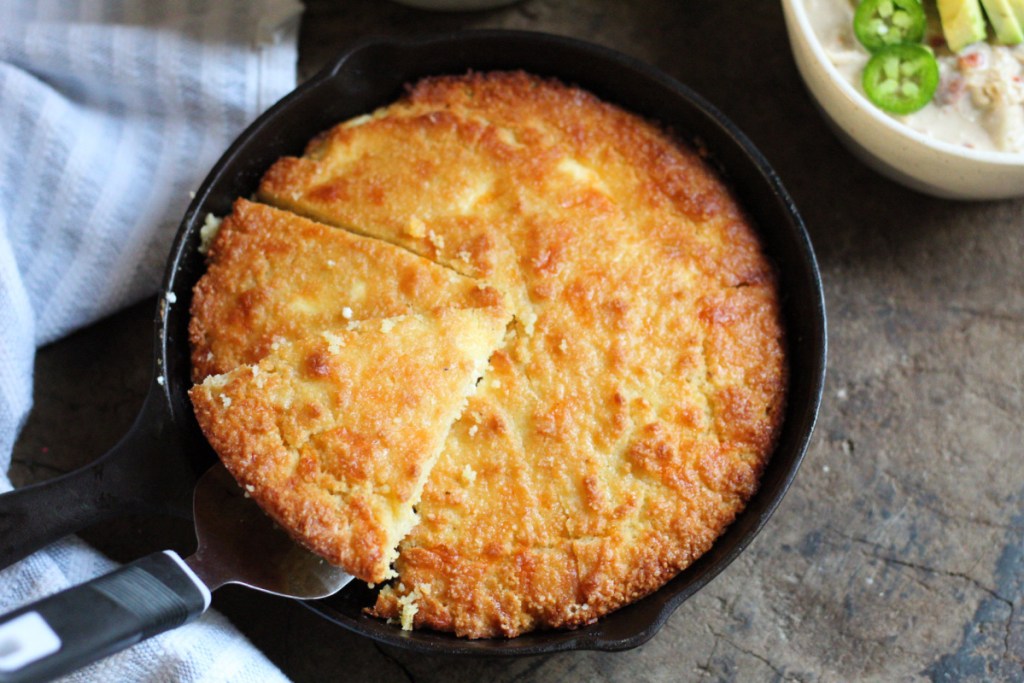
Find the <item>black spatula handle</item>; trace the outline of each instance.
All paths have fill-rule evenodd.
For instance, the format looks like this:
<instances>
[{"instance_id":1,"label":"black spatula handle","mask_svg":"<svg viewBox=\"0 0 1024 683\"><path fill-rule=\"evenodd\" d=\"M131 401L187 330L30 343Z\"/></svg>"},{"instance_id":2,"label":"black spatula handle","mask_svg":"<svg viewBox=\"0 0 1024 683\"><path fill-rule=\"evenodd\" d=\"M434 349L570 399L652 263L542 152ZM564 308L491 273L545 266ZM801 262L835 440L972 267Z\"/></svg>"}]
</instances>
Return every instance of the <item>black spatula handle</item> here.
<instances>
[{"instance_id":1,"label":"black spatula handle","mask_svg":"<svg viewBox=\"0 0 1024 683\"><path fill-rule=\"evenodd\" d=\"M0 618L0 683L8 683L49 680L71 672L87 664L131 646L145 639L184 624L203 613L210 603L210 592L175 553L167 551L155 553L91 581L46 598Z\"/></svg>"}]
</instances>

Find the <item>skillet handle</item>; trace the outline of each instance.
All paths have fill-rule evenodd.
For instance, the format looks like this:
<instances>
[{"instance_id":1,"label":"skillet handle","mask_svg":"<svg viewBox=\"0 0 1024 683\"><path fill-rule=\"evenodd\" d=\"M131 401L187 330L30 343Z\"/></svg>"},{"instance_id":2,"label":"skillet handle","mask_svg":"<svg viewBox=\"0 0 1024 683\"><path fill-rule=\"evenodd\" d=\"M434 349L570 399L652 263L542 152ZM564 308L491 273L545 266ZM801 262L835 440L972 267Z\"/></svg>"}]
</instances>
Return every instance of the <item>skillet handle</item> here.
<instances>
[{"instance_id":1,"label":"skillet handle","mask_svg":"<svg viewBox=\"0 0 1024 683\"><path fill-rule=\"evenodd\" d=\"M169 424L163 396L154 383L132 428L116 446L89 465L59 477L0 495L0 570L53 542L102 521L126 514L141 513L160 513L191 517L191 495L197 476L180 451L180 447Z\"/></svg>"},{"instance_id":2,"label":"skillet handle","mask_svg":"<svg viewBox=\"0 0 1024 683\"><path fill-rule=\"evenodd\" d=\"M111 517L113 513L108 507L113 501L98 495L102 486L91 487L89 483L102 481L104 466L109 454L95 463L65 475L41 483L20 488L0 496L0 567L6 567L53 542Z\"/></svg>"},{"instance_id":3,"label":"skillet handle","mask_svg":"<svg viewBox=\"0 0 1024 683\"><path fill-rule=\"evenodd\" d=\"M91 581L45 598L0 618L0 683L38 682L52 679L190 621L204 612L210 604L210 591L177 554L169 551L152 554Z\"/></svg>"}]
</instances>

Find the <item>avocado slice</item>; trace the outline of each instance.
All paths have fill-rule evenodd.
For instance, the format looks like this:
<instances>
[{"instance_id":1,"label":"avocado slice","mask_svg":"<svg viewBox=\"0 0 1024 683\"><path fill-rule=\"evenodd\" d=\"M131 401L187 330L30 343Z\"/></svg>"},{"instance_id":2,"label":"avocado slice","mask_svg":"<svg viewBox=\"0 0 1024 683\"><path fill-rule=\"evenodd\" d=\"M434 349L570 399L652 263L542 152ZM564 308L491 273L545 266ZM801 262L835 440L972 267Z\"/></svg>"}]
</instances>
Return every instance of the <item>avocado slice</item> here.
<instances>
[{"instance_id":1,"label":"avocado slice","mask_svg":"<svg viewBox=\"0 0 1024 683\"><path fill-rule=\"evenodd\" d=\"M978 0L936 0L944 35L948 46L954 52L958 52L968 45L986 39L986 26L983 12Z\"/></svg>"},{"instance_id":2,"label":"avocado slice","mask_svg":"<svg viewBox=\"0 0 1024 683\"><path fill-rule=\"evenodd\" d=\"M1013 45L1024 42L1024 33L1011 5L1009 0L981 0L985 12L998 40L1007 45Z\"/></svg>"},{"instance_id":3,"label":"avocado slice","mask_svg":"<svg viewBox=\"0 0 1024 683\"><path fill-rule=\"evenodd\" d=\"M1007 4L1010 6L1018 23L1024 33L1024 0L1007 0Z\"/></svg>"}]
</instances>

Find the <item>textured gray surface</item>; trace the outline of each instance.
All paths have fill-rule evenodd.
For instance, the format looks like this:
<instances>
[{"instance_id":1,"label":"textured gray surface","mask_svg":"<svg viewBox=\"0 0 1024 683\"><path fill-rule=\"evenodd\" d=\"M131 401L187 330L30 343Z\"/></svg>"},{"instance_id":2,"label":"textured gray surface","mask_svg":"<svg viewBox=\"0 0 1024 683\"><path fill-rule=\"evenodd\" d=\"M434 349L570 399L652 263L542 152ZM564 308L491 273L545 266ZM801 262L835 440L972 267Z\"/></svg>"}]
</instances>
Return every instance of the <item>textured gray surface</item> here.
<instances>
[{"instance_id":1,"label":"textured gray surface","mask_svg":"<svg viewBox=\"0 0 1024 683\"><path fill-rule=\"evenodd\" d=\"M579 653L514 660L436 658L383 648L330 625L297 605L228 587L215 602L295 680L473 681L554 680L878 680L1022 680L1024 672L1024 470L1021 466L1024 346L1024 202L952 203L913 194L877 176L854 160L829 133L805 92L789 55L780 7L768 0L664 0L644 2L527 0L506 9L472 14L430 14L388 3L309 0L301 41L301 74L306 77L351 41L367 34L406 34L477 27L533 29L590 39L652 63L705 96L743 129L776 168L803 213L820 259L830 317L829 375L819 425L798 480L764 531L733 565L674 614L656 638L636 650L617 654ZM13 476L18 483L45 478L98 455L128 429L147 384L153 302L146 302L39 352L36 381L36 408L16 448ZM139 518L90 530L85 537L121 560L170 543L188 548L189 531L181 522Z\"/></svg>"}]
</instances>

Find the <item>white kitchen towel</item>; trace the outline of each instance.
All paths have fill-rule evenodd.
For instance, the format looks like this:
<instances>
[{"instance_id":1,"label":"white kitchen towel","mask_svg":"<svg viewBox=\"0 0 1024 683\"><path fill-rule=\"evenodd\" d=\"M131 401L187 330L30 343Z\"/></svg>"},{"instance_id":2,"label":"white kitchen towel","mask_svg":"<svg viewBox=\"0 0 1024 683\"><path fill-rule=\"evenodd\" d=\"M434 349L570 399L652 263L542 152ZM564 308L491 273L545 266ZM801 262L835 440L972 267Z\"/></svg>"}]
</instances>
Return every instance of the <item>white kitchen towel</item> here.
<instances>
[{"instance_id":1,"label":"white kitchen towel","mask_svg":"<svg viewBox=\"0 0 1024 683\"><path fill-rule=\"evenodd\" d=\"M294 0L5 0L0 3L0 492L11 488L7 475L12 446L31 406L32 370L36 347L156 292L176 229L194 191L216 159L251 120L295 86L298 24L303 6ZM262 681L283 679L283 675L222 617L212 613L193 624L128 650L72 676L72 680L190 681ZM114 565L81 542L70 538L0 572L0 609L5 611L100 574Z\"/></svg>"}]
</instances>

